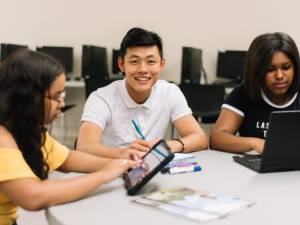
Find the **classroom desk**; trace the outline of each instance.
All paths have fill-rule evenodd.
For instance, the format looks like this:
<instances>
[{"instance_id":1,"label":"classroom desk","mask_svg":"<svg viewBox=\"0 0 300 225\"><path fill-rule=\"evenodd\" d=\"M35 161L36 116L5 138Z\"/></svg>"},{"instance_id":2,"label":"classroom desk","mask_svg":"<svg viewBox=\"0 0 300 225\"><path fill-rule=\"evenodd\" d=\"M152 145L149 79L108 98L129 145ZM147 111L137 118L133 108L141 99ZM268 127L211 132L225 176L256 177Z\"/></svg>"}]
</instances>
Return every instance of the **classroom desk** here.
<instances>
[{"instance_id":1,"label":"classroom desk","mask_svg":"<svg viewBox=\"0 0 300 225\"><path fill-rule=\"evenodd\" d=\"M237 154L228 153L211 150L196 152L196 159L202 167L203 171L172 175L166 175L158 174L141 189L137 196L127 196L123 184L123 180L119 178L109 184L101 186L95 191L83 199L70 203L51 207L46 210L46 216L50 225L59 225L64 224L68 225L117 224L127 224L133 225L138 224L149 225L170 224L174 225L191 224L196 224L196 222L178 217L150 208L131 203L130 201L146 194L156 191L173 187L178 185L223 194L230 195L255 200L256 204L242 211L234 213L222 219L212 220L204 224L228 225L243 224L243 225L264 224L280 225L285 224L300 224L299 212L300 204L300 171L263 174L259 174L233 161L232 156ZM70 173L62 178L70 178L83 175L79 173Z\"/></svg>"},{"instance_id":2,"label":"classroom desk","mask_svg":"<svg viewBox=\"0 0 300 225\"><path fill-rule=\"evenodd\" d=\"M66 87L80 88L84 88L85 87L85 83L84 80L77 81L73 79L72 79L68 81L66 81L65 86Z\"/></svg>"}]
</instances>

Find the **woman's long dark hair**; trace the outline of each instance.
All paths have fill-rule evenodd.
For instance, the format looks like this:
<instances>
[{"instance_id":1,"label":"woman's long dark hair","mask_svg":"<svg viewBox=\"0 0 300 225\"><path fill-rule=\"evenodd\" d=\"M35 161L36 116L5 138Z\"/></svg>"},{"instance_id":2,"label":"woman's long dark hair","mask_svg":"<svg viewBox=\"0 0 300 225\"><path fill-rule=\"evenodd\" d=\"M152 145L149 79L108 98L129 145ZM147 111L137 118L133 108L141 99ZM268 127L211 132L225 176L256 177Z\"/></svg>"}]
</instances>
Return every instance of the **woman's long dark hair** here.
<instances>
[{"instance_id":1,"label":"woman's long dark hair","mask_svg":"<svg viewBox=\"0 0 300 225\"><path fill-rule=\"evenodd\" d=\"M45 137L46 128L44 128L45 114L45 110L44 97L47 90L48 92L52 82L60 75L64 73L64 69L59 62L44 54L26 49L23 49L15 52L0 64L0 124L8 129L14 138L25 160L37 177L42 180L47 179L48 175L49 167L44 159L41 149L45 142Z\"/></svg>"},{"instance_id":2,"label":"woman's long dark hair","mask_svg":"<svg viewBox=\"0 0 300 225\"><path fill-rule=\"evenodd\" d=\"M268 68L273 57L275 53L279 52L283 52L285 54L291 59L294 66L294 75L292 83L290 87L287 91L288 94L291 95L295 94L300 87L300 61L298 49L295 43L291 37L284 33L278 32L276 33L269 33L263 34L255 38L251 44L248 51L246 55L245 65L244 80L244 88L245 92L252 102L257 103L262 101L261 88L265 89L263 85L267 72Z\"/></svg>"}]
</instances>

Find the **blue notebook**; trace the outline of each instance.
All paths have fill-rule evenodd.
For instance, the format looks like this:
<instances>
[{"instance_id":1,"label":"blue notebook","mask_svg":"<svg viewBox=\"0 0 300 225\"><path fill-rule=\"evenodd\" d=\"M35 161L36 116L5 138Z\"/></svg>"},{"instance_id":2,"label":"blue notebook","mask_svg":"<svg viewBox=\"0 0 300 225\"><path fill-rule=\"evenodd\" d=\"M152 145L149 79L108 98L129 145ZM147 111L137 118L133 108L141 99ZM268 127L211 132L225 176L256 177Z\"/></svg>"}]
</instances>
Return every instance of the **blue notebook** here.
<instances>
[{"instance_id":1,"label":"blue notebook","mask_svg":"<svg viewBox=\"0 0 300 225\"><path fill-rule=\"evenodd\" d=\"M169 163L172 163L184 161L186 160L195 158L195 155L183 153L176 153L173 155L175 155L174 159Z\"/></svg>"}]
</instances>

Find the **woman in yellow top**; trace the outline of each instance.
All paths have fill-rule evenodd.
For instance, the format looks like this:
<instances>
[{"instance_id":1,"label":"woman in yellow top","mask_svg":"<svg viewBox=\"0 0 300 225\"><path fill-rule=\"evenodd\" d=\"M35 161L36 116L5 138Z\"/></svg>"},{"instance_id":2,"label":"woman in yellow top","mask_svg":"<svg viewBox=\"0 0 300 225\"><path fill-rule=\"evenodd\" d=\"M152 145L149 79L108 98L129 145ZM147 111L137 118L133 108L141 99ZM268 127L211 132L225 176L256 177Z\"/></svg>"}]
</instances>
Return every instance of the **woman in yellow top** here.
<instances>
[{"instance_id":1,"label":"woman in yellow top","mask_svg":"<svg viewBox=\"0 0 300 225\"><path fill-rule=\"evenodd\" d=\"M127 169L140 163L140 158L144 153L133 150L127 150L120 159L106 159L90 155L83 152L69 150L52 139L44 127L45 124L51 124L55 118L59 117L60 109L64 107L65 87L65 76L63 67L55 60L44 54L23 49L14 53L3 62L0 67L0 225L9 225L16 224L18 205L27 210L40 210L54 205L73 201L82 197L104 183L108 183L124 173ZM55 169L62 172L76 171L81 172L90 172L89 174L76 178L64 180L47 180L49 172Z\"/></svg>"}]
</instances>

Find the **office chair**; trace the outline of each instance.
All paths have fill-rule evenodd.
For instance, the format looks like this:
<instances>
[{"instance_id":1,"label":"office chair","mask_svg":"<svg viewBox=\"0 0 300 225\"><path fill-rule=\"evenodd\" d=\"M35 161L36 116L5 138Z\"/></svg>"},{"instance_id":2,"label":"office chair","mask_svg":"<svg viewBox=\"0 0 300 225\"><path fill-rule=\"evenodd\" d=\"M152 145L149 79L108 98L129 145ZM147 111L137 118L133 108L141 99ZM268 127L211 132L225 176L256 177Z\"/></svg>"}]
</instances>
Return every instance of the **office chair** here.
<instances>
[{"instance_id":1,"label":"office chair","mask_svg":"<svg viewBox=\"0 0 300 225\"><path fill-rule=\"evenodd\" d=\"M224 101L225 89L223 86L217 85L202 85L198 84L190 85L185 84L179 86L187 101L188 105L191 109L194 117L197 119L200 124L205 123L205 119L211 123L215 123L221 111L221 107Z\"/></svg>"},{"instance_id":2,"label":"office chair","mask_svg":"<svg viewBox=\"0 0 300 225\"><path fill-rule=\"evenodd\" d=\"M74 150L76 150L77 145L77 141L78 137L76 137L74 144Z\"/></svg>"},{"instance_id":3,"label":"office chair","mask_svg":"<svg viewBox=\"0 0 300 225\"><path fill-rule=\"evenodd\" d=\"M65 113L66 111L75 107L77 107L77 104L70 104L72 105L67 105L63 108L61 108L60 119L60 142L62 145L64 141L62 140L64 139L63 136L64 124L66 124L65 117ZM76 120L78 120L78 109L76 109Z\"/></svg>"},{"instance_id":4,"label":"office chair","mask_svg":"<svg viewBox=\"0 0 300 225\"><path fill-rule=\"evenodd\" d=\"M179 87L184 95L188 103L188 104L192 111L194 116L197 117L211 117L218 116L221 110L221 107L224 101L225 90L223 86L217 85L200 85L197 84L193 85L180 85Z\"/></svg>"}]
</instances>

